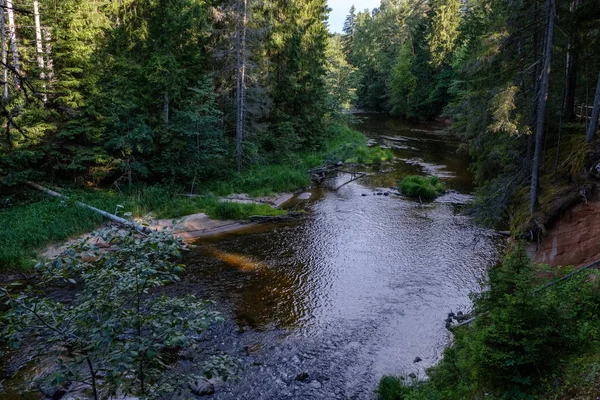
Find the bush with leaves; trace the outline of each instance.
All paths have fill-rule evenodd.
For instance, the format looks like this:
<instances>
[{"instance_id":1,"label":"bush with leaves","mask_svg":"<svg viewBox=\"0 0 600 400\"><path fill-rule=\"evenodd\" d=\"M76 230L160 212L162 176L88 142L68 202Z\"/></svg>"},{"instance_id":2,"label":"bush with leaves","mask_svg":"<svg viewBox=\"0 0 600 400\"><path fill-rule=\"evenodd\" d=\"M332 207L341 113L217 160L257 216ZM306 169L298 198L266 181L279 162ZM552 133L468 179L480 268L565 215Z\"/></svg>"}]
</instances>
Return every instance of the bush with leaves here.
<instances>
[{"instance_id":1,"label":"bush with leaves","mask_svg":"<svg viewBox=\"0 0 600 400\"><path fill-rule=\"evenodd\" d=\"M109 398L118 394L131 394L143 398L152 398L186 385L186 379L169 370L167 355L174 350L195 346L194 338L212 324L222 320L219 314L209 310L208 304L190 295L183 297L171 297L160 293L157 289L179 280L186 267L180 263L185 244L164 230L140 235L131 226L126 229L110 228L95 234L111 246L107 249L100 249L89 240L85 240L71 247L58 258L37 266L39 282L15 294L5 291L1 292L10 309L3 319L5 336L13 347L18 347L21 343L38 337L41 356L55 358L58 367L43 378L46 385L62 386L72 382L88 383L93 399ZM75 293L66 300L57 300L48 289L62 286Z\"/></svg>"}]
</instances>

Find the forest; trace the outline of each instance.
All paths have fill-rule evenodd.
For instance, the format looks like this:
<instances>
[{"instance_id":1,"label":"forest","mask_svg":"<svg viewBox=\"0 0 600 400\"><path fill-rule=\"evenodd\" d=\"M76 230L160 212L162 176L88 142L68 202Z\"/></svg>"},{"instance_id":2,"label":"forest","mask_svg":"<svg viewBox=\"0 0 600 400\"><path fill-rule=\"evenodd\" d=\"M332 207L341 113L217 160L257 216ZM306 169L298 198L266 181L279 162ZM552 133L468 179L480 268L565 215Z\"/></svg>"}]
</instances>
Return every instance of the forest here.
<instances>
[{"instance_id":1,"label":"forest","mask_svg":"<svg viewBox=\"0 0 600 400\"><path fill-rule=\"evenodd\" d=\"M113 230L98 235L120 249L113 257L88 244L72 245L62 260L37 262L39 249L100 227L103 218L71 201L79 201L128 218L152 215L169 220L202 211L217 220L243 220L250 216L276 218L287 212L262 205L222 202L224 196L242 193L255 197L304 189L316 183L314 173L350 164L381 169L394 158L389 148L373 147L356 128L362 114L388 116L407 124L442 124L447 137L458 142L456 156L467 157L476 188L474 202L463 210L482 226L511 235L503 260L489 270L487 290L472 296L474 324L454 329L454 342L425 380L387 375L380 382L376 394L383 400L422 399L475 399L596 398L600 381L600 318L597 273L590 270L554 290L537 289L574 271L571 267L552 268L532 264L526 253L524 241L538 242L565 212L596 197L600 172L600 145L597 136L600 114L600 0L384 0L374 10L350 8L341 33L329 32L327 0L0 0L0 55L2 95L0 102L0 273L35 273L40 285L81 285L75 308L35 292L15 294L0 284L0 326L6 333L2 346L20 347L31 336L41 337L47 346L58 343L75 355L49 378L53 385L84 379L93 399L129 392L141 398L159 398L181 386L160 381L173 350L195 346L193 332L204 332L224 318L208 304L191 296L179 299L152 294L183 279L182 241L160 232L149 234L137 225L126 238ZM227 357L215 360L202 380L236 369ZM34 181L59 190L71 199L66 203L31 189ZM421 207L446 191L443 183L431 176L431 198L417 196ZM109 306L123 295L138 302L123 301L117 311ZM166 337L153 340L164 325ZM420 178L405 177L417 186Z\"/></svg>"}]
</instances>

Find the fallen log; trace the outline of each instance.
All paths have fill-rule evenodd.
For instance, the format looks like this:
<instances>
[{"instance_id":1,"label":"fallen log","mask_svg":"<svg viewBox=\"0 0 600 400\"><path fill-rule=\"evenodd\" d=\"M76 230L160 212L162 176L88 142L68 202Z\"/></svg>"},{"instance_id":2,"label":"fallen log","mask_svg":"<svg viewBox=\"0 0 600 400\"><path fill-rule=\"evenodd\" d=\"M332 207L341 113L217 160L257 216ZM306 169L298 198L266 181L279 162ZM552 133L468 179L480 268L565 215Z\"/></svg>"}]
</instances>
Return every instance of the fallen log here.
<instances>
[{"instance_id":1,"label":"fallen log","mask_svg":"<svg viewBox=\"0 0 600 400\"><path fill-rule=\"evenodd\" d=\"M129 224L130 225L134 226L137 231L141 233L149 233L152 231L149 228L128 220L86 204L78 201L74 201L78 206L89 209L97 213L114 222L125 225ZM28 185L49 195L53 197L56 197L68 200L68 197L60 193L30 181L23 181Z\"/></svg>"}]
</instances>

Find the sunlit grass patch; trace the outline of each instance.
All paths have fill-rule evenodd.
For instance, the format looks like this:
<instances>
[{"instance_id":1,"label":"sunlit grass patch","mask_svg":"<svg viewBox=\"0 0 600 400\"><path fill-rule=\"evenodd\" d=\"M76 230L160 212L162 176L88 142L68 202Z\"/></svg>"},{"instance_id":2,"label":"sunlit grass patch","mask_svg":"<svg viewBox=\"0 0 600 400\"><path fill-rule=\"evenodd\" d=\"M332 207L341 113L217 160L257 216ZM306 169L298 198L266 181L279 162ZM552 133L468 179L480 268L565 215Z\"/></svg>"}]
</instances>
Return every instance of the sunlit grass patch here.
<instances>
[{"instance_id":1,"label":"sunlit grass patch","mask_svg":"<svg viewBox=\"0 0 600 400\"><path fill-rule=\"evenodd\" d=\"M399 187L400 191L406 196L416 198L420 198L423 200L432 200L444 193L446 189L444 184L440 182L438 177L434 176L427 177L415 175L411 175L406 177L400 182Z\"/></svg>"}]
</instances>

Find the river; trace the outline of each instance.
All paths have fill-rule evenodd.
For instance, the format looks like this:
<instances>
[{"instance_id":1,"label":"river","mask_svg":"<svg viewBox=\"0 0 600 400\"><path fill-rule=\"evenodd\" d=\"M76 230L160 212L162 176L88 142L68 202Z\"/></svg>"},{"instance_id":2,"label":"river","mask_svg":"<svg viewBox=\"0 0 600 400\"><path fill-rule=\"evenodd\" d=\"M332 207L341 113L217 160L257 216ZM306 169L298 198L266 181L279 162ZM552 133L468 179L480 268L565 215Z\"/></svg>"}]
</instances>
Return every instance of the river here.
<instances>
[{"instance_id":1,"label":"river","mask_svg":"<svg viewBox=\"0 0 600 400\"><path fill-rule=\"evenodd\" d=\"M291 223L253 227L243 231L202 239L188 259L188 274L177 290L215 300L228 320L205 337L205 351L224 353L238 358L243 366L236 379L227 383L212 396L217 399L372 399L379 379L385 374L426 376L424 370L438 361L452 337L445 328L444 320L449 312L468 311L470 307L469 293L480 290L487 268L497 259L493 232L478 227L460 211L472 198L473 185L466 157L457 153L458 145L442 134L437 126L413 125L386 117L365 115L357 126L373 143L391 148L397 158L390 164L368 169L370 175L335 189L351 178L343 173L323 187L314 188L307 204L297 204L308 211L307 218ZM404 176L415 173L440 175L450 192L427 205L405 198L390 189Z\"/></svg>"},{"instance_id":2,"label":"river","mask_svg":"<svg viewBox=\"0 0 600 400\"><path fill-rule=\"evenodd\" d=\"M225 315L225 322L212 328L201 337L200 351L187 353L177 366L182 373L198 373L195 364L204 362L210 354L226 354L236 359L241 367L237 374L206 398L267 400L290 399L373 399L378 381L384 374L425 376L425 369L437 362L452 338L443 323L449 312L469 312L470 306L469 293L480 290L487 269L497 257L494 233L479 227L460 211L472 198L472 178L468 171L468 160L457 152L459 145L446 137L437 125L413 125L383 116L363 116L357 128L366 134L372 144L391 148L396 156L394 162L364 169L370 175L348 183L351 176L343 173L321 186L313 188L310 200L292 203L291 207L306 209L306 218L285 224L263 224L243 230L201 239L187 258L188 272L182 282L168 288L168 292L192 294L215 301L215 307ZM393 186L407 174L433 174L439 176L450 190L432 203L424 204L402 197ZM11 399L39 399L39 392L31 392L26 398L15 393L2 395Z\"/></svg>"}]
</instances>

